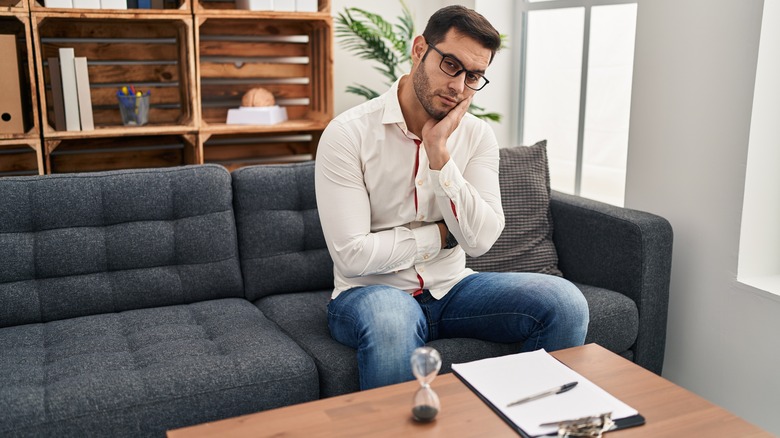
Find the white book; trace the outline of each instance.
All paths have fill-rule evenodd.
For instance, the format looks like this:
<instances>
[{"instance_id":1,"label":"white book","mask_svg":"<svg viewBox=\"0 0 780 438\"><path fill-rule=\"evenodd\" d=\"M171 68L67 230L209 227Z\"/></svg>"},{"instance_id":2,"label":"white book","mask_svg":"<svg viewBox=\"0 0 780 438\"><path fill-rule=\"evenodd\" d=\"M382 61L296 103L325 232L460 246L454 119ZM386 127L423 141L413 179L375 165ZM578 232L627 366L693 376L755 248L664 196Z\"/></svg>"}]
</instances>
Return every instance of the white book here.
<instances>
[{"instance_id":1,"label":"white book","mask_svg":"<svg viewBox=\"0 0 780 438\"><path fill-rule=\"evenodd\" d=\"M93 112L92 107L90 86L89 82L87 61L86 57L76 57L74 60L77 88L81 131L94 130Z\"/></svg>"},{"instance_id":2,"label":"white book","mask_svg":"<svg viewBox=\"0 0 780 438\"><path fill-rule=\"evenodd\" d=\"M251 10L273 10L274 6L274 0L236 0L236 6L238 9Z\"/></svg>"},{"instance_id":3,"label":"white book","mask_svg":"<svg viewBox=\"0 0 780 438\"><path fill-rule=\"evenodd\" d=\"M63 96L63 101L65 109L66 131L80 131L80 120L78 102L78 95L76 81L74 58L75 58L75 53L73 48L60 48L59 51Z\"/></svg>"},{"instance_id":4,"label":"white book","mask_svg":"<svg viewBox=\"0 0 780 438\"><path fill-rule=\"evenodd\" d=\"M296 8L296 0L274 0L273 7L274 11L289 11L294 12Z\"/></svg>"},{"instance_id":5,"label":"white book","mask_svg":"<svg viewBox=\"0 0 780 438\"><path fill-rule=\"evenodd\" d=\"M101 7L100 0L72 0L73 4L73 8L90 9L100 9Z\"/></svg>"},{"instance_id":6,"label":"white book","mask_svg":"<svg viewBox=\"0 0 780 438\"><path fill-rule=\"evenodd\" d=\"M296 12L318 12L318 0L296 0Z\"/></svg>"},{"instance_id":7,"label":"white book","mask_svg":"<svg viewBox=\"0 0 780 438\"><path fill-rule=\"evenodd\" d=\"M100 0L101 9L127 9L127 0Z\"/></svg>"},{"instance_id":8,"label":"white book","mask_svg":"<svg viewBox=\"0 0 780 438\"><path fill-rule=\"evenodd\" d=\"M44 0L44 3L45 7L52 8L73 8L72 0Z\"/></svg>"}]
</instances>

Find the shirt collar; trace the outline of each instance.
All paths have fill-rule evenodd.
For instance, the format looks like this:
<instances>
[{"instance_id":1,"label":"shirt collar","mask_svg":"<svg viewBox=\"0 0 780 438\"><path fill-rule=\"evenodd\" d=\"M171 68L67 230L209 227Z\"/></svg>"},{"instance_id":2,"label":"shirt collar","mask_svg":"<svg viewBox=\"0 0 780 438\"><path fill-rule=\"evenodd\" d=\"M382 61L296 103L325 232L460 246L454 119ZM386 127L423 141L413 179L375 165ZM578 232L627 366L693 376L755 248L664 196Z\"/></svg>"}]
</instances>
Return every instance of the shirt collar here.
<instances>
[{"instance_id":1,"label":"shirt collar","mask_svg":"<svg viewBox=\"0 0 780 438\"><path fill-rule=\"evenodd\" d=\"M400 103L398 97L398 87L402 77L397 79L386 93L385 98L384 110L382 120L382 124L397 124L399 127L407 137L416 139L415 135L409 132L400 107Z\"/></svg>"}]
</instances>

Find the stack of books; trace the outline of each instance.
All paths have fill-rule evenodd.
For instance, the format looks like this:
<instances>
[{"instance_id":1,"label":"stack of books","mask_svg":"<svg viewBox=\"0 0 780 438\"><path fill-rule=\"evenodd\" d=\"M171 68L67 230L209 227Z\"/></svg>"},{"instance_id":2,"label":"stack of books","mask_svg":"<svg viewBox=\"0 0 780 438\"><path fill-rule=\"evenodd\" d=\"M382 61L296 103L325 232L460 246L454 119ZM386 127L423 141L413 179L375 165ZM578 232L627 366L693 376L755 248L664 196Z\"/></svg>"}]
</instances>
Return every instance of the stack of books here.
<instances>
[{"instance_id":1,"label":"stack of books","mask_svg":"<svg viewBox=\"0 0 780 438\"><path fill-rule=\"evenodd\" d=\"M48 64L51 81L55 129L61 131L81 131L94 130L94 124L90 89L87 64L87 59L83 57L75 57L74 48L59 48L59 57L48 58Z\"/></svg>"},{"instance_id":2,"label":"stack of books","mask_svg":"<svg viewBox=\"0 0 780 438\"><path fill-rule=\"evenodd\" d=\"M165 0L45 0L45 6L51 8L65 8L88 9L165 9Z\"/></svg>"},{"instance_id":3,"label":"stack of books","mask_svg":"<svg viewBox=\"0 0 780 438\"><path fill-rule=\"evenodd\" d=\"M236 6L238 9L253 10L284 11L289 12L318 12L318 0L236 0Z\"/></svg>"}]
</instances>

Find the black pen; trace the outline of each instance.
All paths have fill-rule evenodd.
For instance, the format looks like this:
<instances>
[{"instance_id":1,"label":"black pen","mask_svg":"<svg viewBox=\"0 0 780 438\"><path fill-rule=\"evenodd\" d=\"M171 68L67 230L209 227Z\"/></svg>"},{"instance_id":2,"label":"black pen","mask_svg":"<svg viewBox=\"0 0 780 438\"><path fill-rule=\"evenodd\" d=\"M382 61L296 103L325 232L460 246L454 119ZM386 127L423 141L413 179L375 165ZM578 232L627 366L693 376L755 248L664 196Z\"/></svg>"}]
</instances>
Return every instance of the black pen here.
<instances>
[{"instance_id":1,"label":"black pen","mask_svg":"<svg viewBox=\"0 0 780 438\"><path fill-rule=\"evenodd\" d=\"M507 407L511 407L538 399L548 396L562 393L570 390L575 387L579 383L576 381L574 381L536 394L526 397L508 404Z\"/></svg>"}]
</instances>

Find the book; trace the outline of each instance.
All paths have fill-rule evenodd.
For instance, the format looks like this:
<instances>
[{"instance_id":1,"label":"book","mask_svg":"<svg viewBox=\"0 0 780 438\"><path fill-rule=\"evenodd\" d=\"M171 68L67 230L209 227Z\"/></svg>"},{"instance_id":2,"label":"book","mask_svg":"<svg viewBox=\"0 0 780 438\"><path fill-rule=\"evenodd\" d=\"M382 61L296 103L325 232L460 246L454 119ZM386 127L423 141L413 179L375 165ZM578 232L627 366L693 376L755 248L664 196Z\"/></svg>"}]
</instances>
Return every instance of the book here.
<instances>
[{"instance_id":1,"label":"book","mask_svg":"<svg viewBox=\"0 0 780 438\"><path fill-rule=\"evenodd\" d=\"M273 6L274 4L273 0L236 0L236 9L253 10L273 10Z\"/></svg>"},{"instance_id":2,"label":"book","mask_svg":"<svg viewBox=\"0 0 780 438\"><path fill-rule=\"evenodd\" d=\"M101 9L127 9L128 5L126 0L100 0Z\"/></svg>"},{"instance_id":3,"label":"book","mask_svg":"<svg viewBox=\"0 0 780 438\"><path fill-rule=\"evenodd\" d=\"M296 8L296 0L273 0L273 11L287 11L294 12Z\"/></svg>"},{"instance_id":4,"label":"book","mask_svg":"<svg viewBox=\"0 0 780 438\"><path fill-rule=\"evenodd\" d=\"M73 8L90 9L100 9L101 7L100 0L72 0Z\"/></svg>"},{"instance_id":5,"label":"book","mask_svg":"<svg viewBox=\"0 0 780 438\"><path fill-rule=\"evenodd\" d=\"M62 90L61 77L61 73L59 59L55 57L48 58L48 63L50 78L52 93L52 106L54 114L55 130L62 131L66 130L65 117L65 113Z\"/></svg>"},{"instance_id":6,"label":"book","mask_svg":"<svg viewBox=\"0 0 780 438\"><path fill-rule=\"evenodd\" d=\"M24 133L24 118L22 109L20 73L17 46L16 35L10 34L0 34L0 57L3 61L0 65L0 76L2 79L0 82L0 133Z\"/></svg>"},{"instance_id":7,"label":"book","mask_svg":"<svg viewBox=\"0 0 780 438\"><path fill-rule=\"evenodd\" d=\"M151 9L151 0L138 0L137 4L137 8L142 9Z\"/></svg>"},{"instance_id":8,"label":"book","mask_svg":"<svg viewBox=\"0 0 780 438\"><path fill-rule=\"evenodd\" d=\"M73 5L72 0L45 0L44 5L45 3L45 7L54 8L73 8Z\"/></svg>"},{"instance_id":9,"label":"book","mask_svg":"<svg viewBox=\"0 0 780 438\"><path fill-rule=\"evenodd\" d=\"M75 58L75 53L73 48L60 48L59 52L61 77L63 96L63 102L65 110L65 122L67 131L80 131L80 120L78 104L78 95L76 81L74 58Z\"/></svg>"},{"instance_id":10,"label":"book","mask_svg":"<svg viewBox=\"0 0 780 438\"><path fill-rule=\"evenodd\" d=\"M636 410L605 391L543 350L491 358L460 364L452 364L454 374L522 437L535 437L551 434L555 435L558 429L558 423L610 413L615 425L611 430L641 425L646 421ZM550 388L561 388L571 385L572 389L555 393L546 397L540 397L541 393L548 394ZM533 400L522 404L523 399Z\"/></svg>"},{"instance_id":11,"label":"book","mask_svg":"<svg viewBox=\"0 0 780 438\"><path fill-rule=\"evenodd\" d=\"M318 0L296 0L296 12L318 12Z\"/></svg>"},{"instance_id":12,"label":"book","mask_svg":"<svg viewBox=\"0 0 780 438\"><path fill-rule=\"evenodd\" d=\"M94 126L90 87L88 73L88 66L86 57L74 57L74 63L76 78L79 109L81 131L94 130Z\"/></svg>"}]
</instances>

